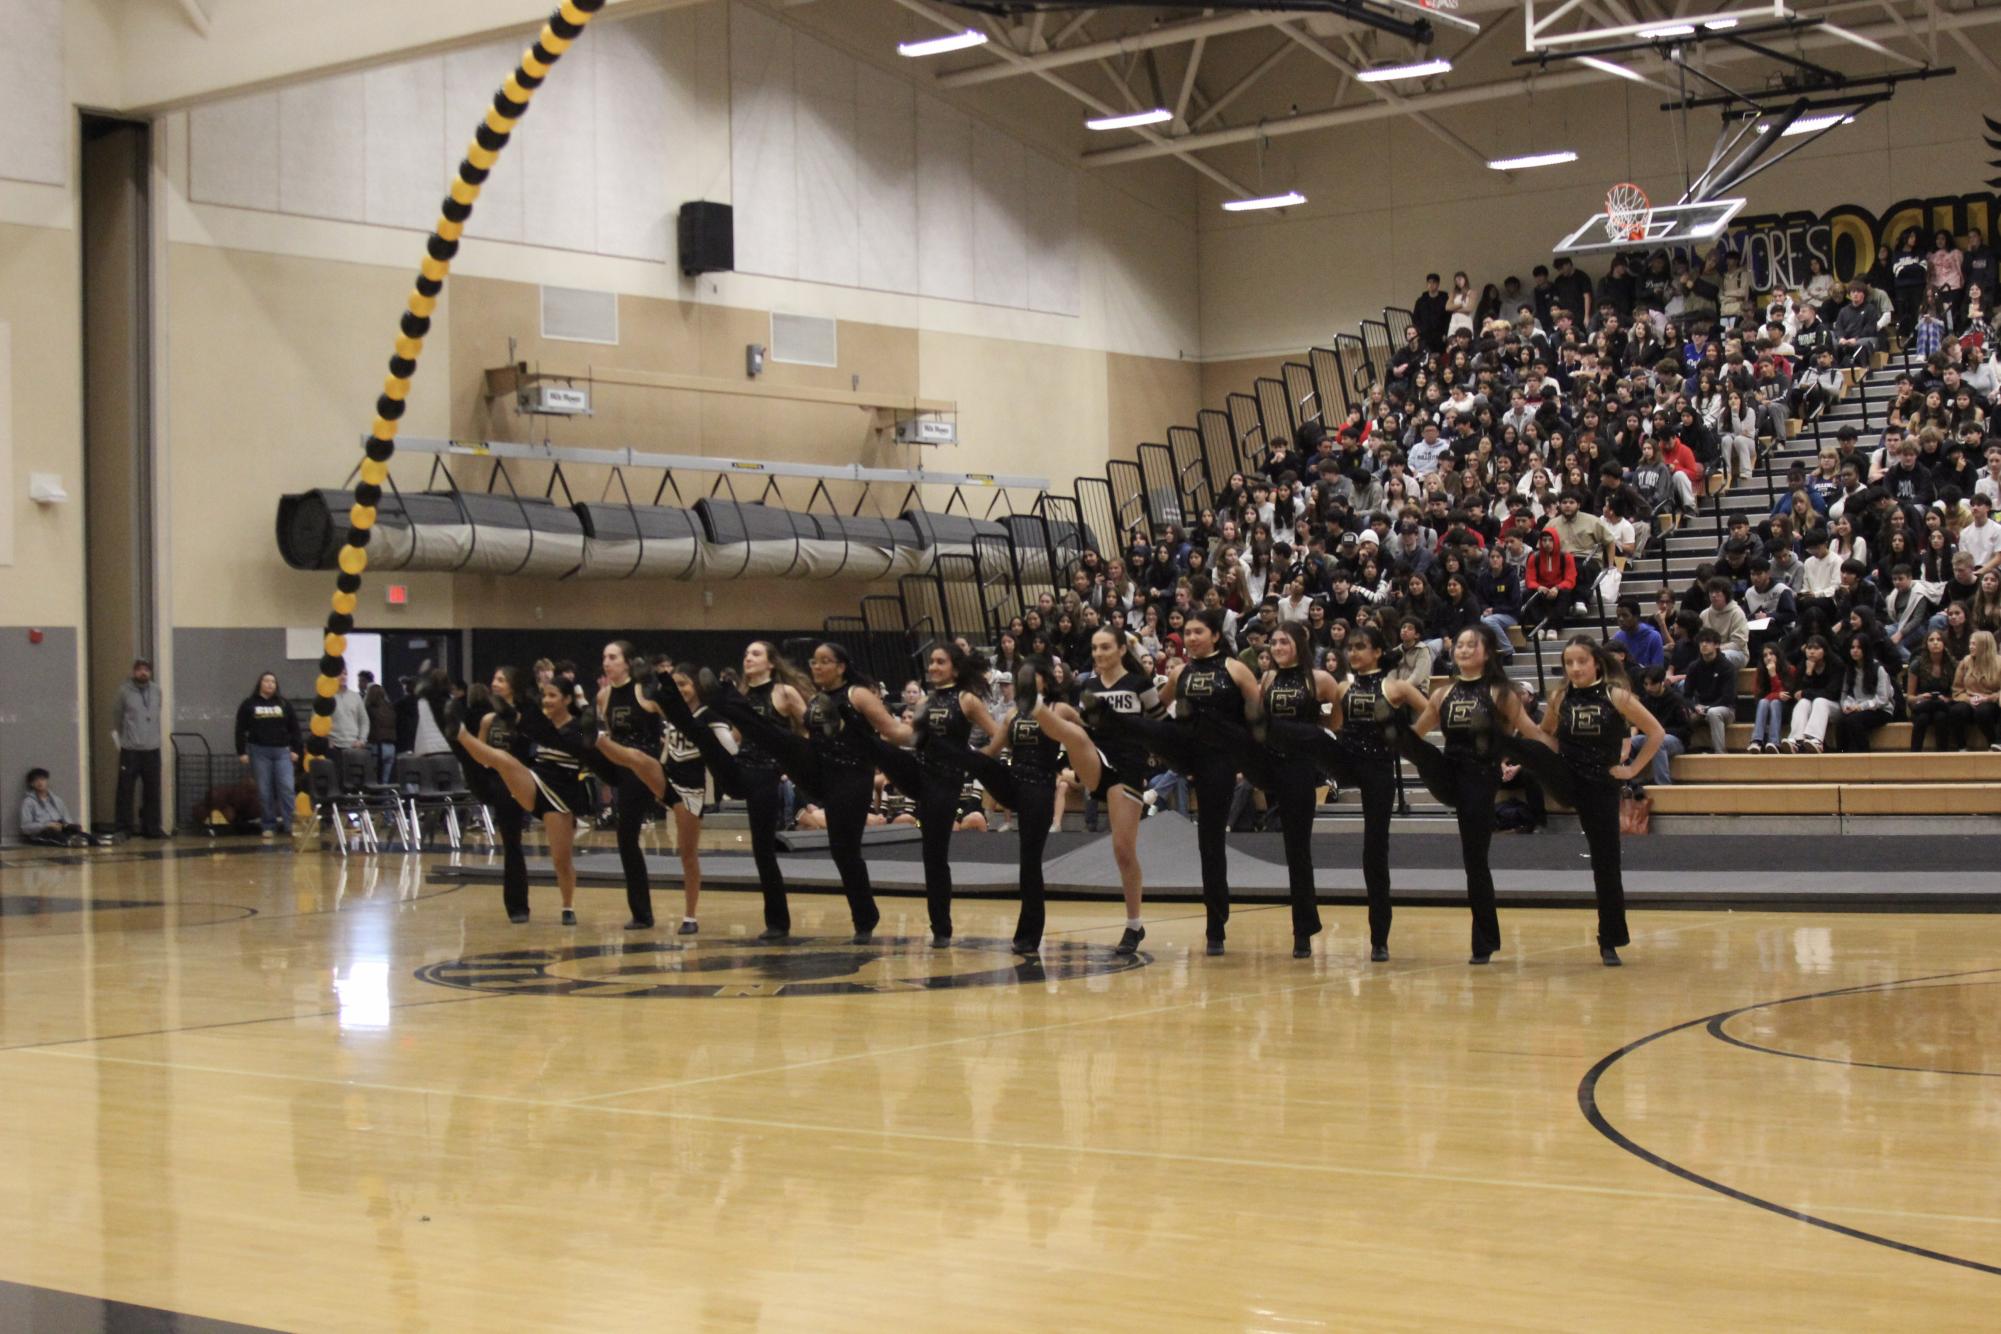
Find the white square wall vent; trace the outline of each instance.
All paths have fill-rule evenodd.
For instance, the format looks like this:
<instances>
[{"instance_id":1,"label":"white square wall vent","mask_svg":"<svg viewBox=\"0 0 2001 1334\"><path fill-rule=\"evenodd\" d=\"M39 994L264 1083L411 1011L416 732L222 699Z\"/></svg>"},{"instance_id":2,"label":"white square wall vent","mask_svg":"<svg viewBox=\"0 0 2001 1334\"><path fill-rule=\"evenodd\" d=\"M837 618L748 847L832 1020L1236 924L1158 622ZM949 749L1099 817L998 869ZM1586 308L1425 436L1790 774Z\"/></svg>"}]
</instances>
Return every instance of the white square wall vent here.
<instances>
[{"instance_id":1,"label":"white square wall vent","mask_svg":"<svg viewBox=\"0 0 2001 1334\"><path fill-rule=\"evenodd\" d=\"M770 359L775 362L823 367L838 367L837 321L833 319L774 313L771 318Z\"/></svg>"},{"instance_id":2,"label":"white square wall vent","mask_svg":"<svg viewBox=\"0 0 2001 1334\"><path fill-rule=\"evenodd\" d=\"M617 293L547 286L541 288L541 332L544 339L615 345L620 341Z\"/></svg>"}]
</instances>

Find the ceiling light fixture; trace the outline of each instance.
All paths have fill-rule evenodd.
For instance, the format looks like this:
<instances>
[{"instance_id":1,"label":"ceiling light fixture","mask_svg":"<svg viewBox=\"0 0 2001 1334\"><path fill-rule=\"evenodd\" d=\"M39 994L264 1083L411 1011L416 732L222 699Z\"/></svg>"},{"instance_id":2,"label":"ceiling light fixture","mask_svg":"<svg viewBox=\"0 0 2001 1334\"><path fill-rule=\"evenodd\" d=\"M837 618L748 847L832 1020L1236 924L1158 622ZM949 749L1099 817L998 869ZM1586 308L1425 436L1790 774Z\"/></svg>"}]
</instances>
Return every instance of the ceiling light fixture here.
<instances>
[{"instance_id":1,"label":"ceiling light fixture","mask_svg":"<svg viewBox=\"0 0 2001 1334\"><path fill-rule=\"evenodd\" d=\"M1225 211L1240 212L1289 207L1303 204L1307 202L1304 195L1295 190L1280 195L1224 201L1222 207Z\"/></svg>"},{"instance_id":2,"label":"ceiling light fixture","mask_svg":"<svg viewBox=\"0 0 2001 1334\"><path fill-rule=\"evenodd\" d=\"M1855 118L1851 113L1830 112L1803 115L1781 132L1781 138L1810 134L1838 125L1852 124ZM1760 123L1755 129L1760 134L1768 133L1771 127L1769 123Z\"/></svg>"},{"instance_id":3,"label":"ceiling light fixture","mask_svg":"<svg viewBox=\"0 0 2001 1334\"><path fill-rule=\"evenodd\" d=\"M1571 150L1556 151L1490 160L1487 164L1491 170L1507 171L1563 164L1576 161L1579 155Z\"/></svg>"},{"instance_id":4,"label":"ceiling light fixture","mask_svg":"<svg viewBox=\"0 0 2001 1334\"><path fill-rule=\"evenodd\" d=\"M1693 35L1696 30L1693 24L1680 23L1657 26L1641 30L1637 35L1643 39L1652 40Z\"/></svg>"},{"instance_id":5,"label":"ceiling light fixture","mask_svg":"<svg viewBox=\"0 0 2001 1334\"><path fill-rule=\"evenodd\" d=\"M1354 76L1360 82L1370 83L1427 77L1448 72L1453 68L1451 62L1443 57L1396 65L1384 65L1358 70Z\"/></svg>"},{"instance_id":6,"label":"ceiling light fixture","mask_svg":"<svg viewBox=\"0 0 2001 1334\"><path fill-rule=\"evenodd\" d=\"M990 40L984 31L966 30L959 33L923 40L899 43L896 50L900 56L915 58L943 54L984 45Z\"/></svg>"},{"instance_id":7,"label":"ceiling light fixture","mask_svg":"<svg viewBox=\"0 0 2001 1334\"><path fill-rule=\"evenodd\" d=\"M1164 108L1155 108L1134 113L1086 119L1086 128L1095 131L1109 131L1150 125L1170 121L1174 118L1174 113Z\"/></svg>"},{"instance_id":8,"label":"ceiling light fixture","mask_svg":"<svg viewBox=\"0 0 2001 1334\"><path fill-rule=\"evenodd\" d=\"M1724 31L1736 28L1740 21L1737 17L1726 16L1713 19L1705 20L1702 24L1703 28L1710 31Z\"/></svg>"},{"instance_id":9,"label":"ceiling light fixture","mask_svg":"<svg viewBox=\"0 0 2001 1334\"><path fill-rule=\"evenodd\" d=\"M1625 66L1591 56L1581 56L1577 58L1579 63L1602 72L1635 82L1647 82L1645 76Z\"/></svg>"}]
</instances>

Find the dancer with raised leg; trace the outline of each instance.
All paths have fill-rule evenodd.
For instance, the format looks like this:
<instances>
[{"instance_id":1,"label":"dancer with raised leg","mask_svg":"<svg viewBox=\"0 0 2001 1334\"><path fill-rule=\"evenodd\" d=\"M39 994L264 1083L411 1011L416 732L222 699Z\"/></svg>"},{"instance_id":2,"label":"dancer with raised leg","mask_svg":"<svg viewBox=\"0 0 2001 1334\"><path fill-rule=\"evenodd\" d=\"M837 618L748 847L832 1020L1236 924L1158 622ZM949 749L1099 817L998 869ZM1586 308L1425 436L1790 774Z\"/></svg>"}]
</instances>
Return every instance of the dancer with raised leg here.
<instances>
[{"instance_id":1,"label":"dancer with raised leg","mask_svg":"<svg viewBox=\"0 0 2001 1334\"><path fill-rule=\"evenodd\" d=\"M1474 625L1461 630L1452 645L1455 679L1433 693L1420 717L1404 736L1405 753L1413 759L1434 795L1455 809L1472 917L1470 965L1486 965L1502 944L1490 861L1503 738L1511 733L1550 750L1554 745L1529 716L1502 668L1497 641L1487 625ZM1442 730L1445 743L1442 754L1424 739L1434 728Z\"/></svg>"},{"instance_id":2,"label":"dancer with raised leg","mask_svg":"<svg viewBox=\"0 0 2001 1334\"><path fill-rule=\"evenodd\" d=\"M1105 805L1127 916L1117 953L1134 954L1147 934L1142 921L1143 879L1136 846L1138 829L1145 810L1143 795L1148 767L1146 747L1133 736L1107 724L1113 718L1154 718L1162 711L1158 691L1127 643L1108 629L1100 628L1091 636L1090 649L1094 675L1079 688L1082 711L1046 694L1037 700L1031 715L1044 733L1063 748L1083 790ZM1083 715L1096 720L1088 729Z\"/></svg>"},{"instance_id":3,"label":"dancer with raised leg","mask_svg":"<svg viewBox=\"0 0 2001 1334\"><path fill-rule=\"evenodd\" d=\"M814 648L809 667L817 693L806 703L806 738L758 714L742 695L724 686L716 693L716 708L745 738L773 756L794 783L818 796L825 816L829 851L840 875L852 916L854 944L868 944L881 917L874 902L868 869L861 850L878 760L877 729L900 726L888 713L873 682L853 666L845 649L829 640Z\"/></svg>"},{"instance_id":4,"label":"dancer with raised leg","mask_svg":"<svg viewBox=\"0 0 2001 1334\"><path fill-rule=\"evenodd\" d=\"M660 752L662 715L655 702L642 696L633 672L646 670L636 648L629 641L619 640L606 644L601 661L606 684L597 692L596 705L604 736L614 745L649 756ZM633 768L592 766L613 785L617 845L630 913L627 929L650 929L654 924L649 874L641 839L645 822L659 802Z\"/></svg>"},{"instance_id":5,"label":"dancer with raised leg","mask_svg":"<svg viewBox=\"0 0 2001 1334\"><path fill-rule=\"evenodd\" d=\"M878 732L893 745L916 744L915 764L910 764L903 755L885 756L885 771L895 784L915 800L922 839L922 853L928 912L934 948L948 947L953 933L950 840L957 819L965 767L953 754L964 753L973 728L992 738L1002 731L985 705L987 674L984 659L951 643L934 644L925 655L925 670L931 689L918 706L910 723L877 723Z\"/></svg>"},{"instance_id":6,"label":"dancer with raised leg","mask_svg":"<svg viewBox=\"0 0 2001 1334\"><path fill-rule=\"evenodd\" d=\"M562 897L562 925L576 925L574 905L576 882L573 853L577 814L589 810L589 797L581 776L584 755L591 752L597 725L595 719L577 714L573 706L574 682L559 676L539 687L540 713L518 715L519 736L525 738L530 757L526 763L507 750L496 747L464 727L462 707L455 702L446 707L442 730L448 741L455 740L472 760L495 773L521 811L542 819Z\"/></svg>"},{"instance_id":7,"label":"dancer with raised leg","mask_svg":"<svg viewBox=\"0 0 2001 1334\"><path fill-rule=\"evenodd\" d=\"M670 809L676 824L676 848L683 872L684 913L676 934L698 934L698 909L702 880L700 840L707 800L708 776L712 772L721 791L741 788L741 773L736 764L737 742L727 722L709 710L700 696L698 682L713 680L705 670L684 662L673 669L668 682L659 681L650 665L638 664L633 678L642 706L657 710L663 720L659 758L599 736L596 748L611 762L637 778L655 802Z\"/></svg>"},{"instance_id":8,"label":"dancer with raised leg","mask_svg":"<svg viewBox=\"0 0 2001 1334\"><path fill-rule=\"evenodd\" d=\"M468 788L485 804L502 847L502 903L511 923L524 924L530 920L527 873L522 838L526 814L497 773L473 759L457 736L447 738L461 762ZM521 759L527 752L518 724L518 709L536 696L532 679L518 667L503 666L496 669L480 700L477 686L468 696L465 726L490 748Z\"/></svg>"}]
</instances>

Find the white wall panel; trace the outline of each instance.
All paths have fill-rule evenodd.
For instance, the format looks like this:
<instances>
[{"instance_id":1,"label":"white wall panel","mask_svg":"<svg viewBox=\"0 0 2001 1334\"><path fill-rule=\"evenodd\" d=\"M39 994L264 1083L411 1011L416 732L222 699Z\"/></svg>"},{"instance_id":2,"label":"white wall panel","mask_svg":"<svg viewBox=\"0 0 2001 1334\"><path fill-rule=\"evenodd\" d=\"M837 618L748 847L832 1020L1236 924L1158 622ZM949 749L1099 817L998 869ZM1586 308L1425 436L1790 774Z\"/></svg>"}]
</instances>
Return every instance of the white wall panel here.
<instances>
[{"instance_id":1,"label":"white wall panel","mask_svg":"<svg viewBox=\"0 0 2001 1334\"><path fill-rule=\"evenodd\" d=\"M68 184L70 155L69 104L64 81L63 6L40 0L0 0L0 29L7 37L0 45L0 178L59 186Z\"/></svg>"},{"instance_id":2,"label":"white wall panel","mask_svg":"<svg viewBox=\"0 0 2001 1334\"><path fill-rule=\"evenodd\" d=\"M795 106L791 29L754 9L739 4L731 9L732 167L736 258L739 271L791 279L798 276L797 192Z\"/></svg>"},{"instance_id":3,"label":"white wall panel","mask_svg":"<svg viewBox=\"0 0 2001 1334\"><path fill-rule=\"evenodd\" d=\"M519 42L506 41L448 54L444 57L443 143L449 173L454 175L501 78L519 56ZM513 242L525 240L525 193L522 164L511 147L485 184L465 233L472 238ZM441 200L449 177L439 181ZM539 102L532 116L540 113Z\"/></svg>"},{"instance_id":4,"label":"white wall panel","mask_svg":"<svg viewBox=\"0 0 2001 1334\"><path fill-rule=\"evenodd\" d=\"M601 253L665 261L675 254L672 232L676 202L670 197L668 164L663 160L682 139L670 109L675 102L670 73L664 59L668 37L664 14L623 21L613 29L619 39L599 43L595 98L597 245Z\"/></svg>"},{"instance_id":5,"label":"white wall panel","mask_svg":"<svg viewBox=\"0 0 2001 1334\"><path fill-rule=\"evenodd\" d=\"M852 286L859 284L859 224L857 148L856 67L853 59L804 35L795 35L793 49L796 93L795 136L797 174L795 228L799 279Z\"/></svg>"},{"instance_id":6,"label":"white wall panel","mask_svg":"<svg viewBox=\"0 0 2001 1334\"><path fill-rule=\"evenodd\" d=\"M524 199L523 239L530 244L582 251L597 250L597 78L603 41L579 43L563 60L560 78L551 78L515 129L509 153L503 156L499 170L516 170L522 175ZM613 42L628 38L611 27Z\"/></svg>"},{"instance_id":7,"label":"white wall panel","mask_svg":"<svg viewBox=\"0 0 2001 1334\"><path fill-rule=\"evenodd\" d=\"M429 59L370 71L365 74L362 99L366 128L366 161L365 220L371 224L425 230L434 223L456 159L449 159L445 150L444 69L442 59Z\"/></svg>"},{"instance_id":8,"label":"white wall panel","mask_svg":"<svg viewBox=\"0 0 2001 1334\"><path fill-rule=\"evenodd\" d=\"M924 296L970 301L976 299L972 269L975 208L972 174L972 123L970 118L936 99L921 96L917 98L918 290Z\"/></svg>"},{"instance_id":9,"label":"white wall panel","mask_svg":"<svg viewBox=\"0 0 2001 1334\"><path fill-rule=\"evenodd\" d=\"M1074 317L1082 313L1079 229L1080 231L1079 172L1053 159L1031 151L1026 156L1024 204L1026 208L1028 293L1027 302L1030 309Z\"/></svg>"},{"instance_id":10,"label":"white wall panel","mask_svg":"<svg viewBox=\"0 0 2001 1334\"><path fill-rule=\"evenodd\" d=\"M190 112L190 196L195 202L274 211L280 208L279 163L279 98L273 92L197 107Z\"/></svg>"},{"instance_id":11,"label":"white wall panel","mask_svg":"<svg viewBox=\"0 0 2001 1334\"><path fill-rule=\"evenodd\" d=\"M857 89L857 174L859 282L864 287L910 294L917 288L917 215L915 93L907 83L872 77L860 80Z\"/></svg>"},{"instance_id":12,"label":"white wall panel","mask_svg":"<svg viewBox=\"0 0 2001 1334\"><path fill-rule=\"evenodd\" d=\"M973 178L974 193L973 266L975 300L985 304L1024 308L1028 305L1028 203L1025 196L1026 150L1018 140L981 124L973 129Z\"/></svg>"},{"instance_id":13,"label":"white wall panel","mask_svg":"<svg viewBox=\"0 0 2001 1334\"><path fill-rule=\"evenodd\" d=\"M364 107L365 79L357 73L283 89L278 94L279 155L278 160L279 210L290 213L353 222L365 221L367 125Z\"/></svg>"}]
</instances>

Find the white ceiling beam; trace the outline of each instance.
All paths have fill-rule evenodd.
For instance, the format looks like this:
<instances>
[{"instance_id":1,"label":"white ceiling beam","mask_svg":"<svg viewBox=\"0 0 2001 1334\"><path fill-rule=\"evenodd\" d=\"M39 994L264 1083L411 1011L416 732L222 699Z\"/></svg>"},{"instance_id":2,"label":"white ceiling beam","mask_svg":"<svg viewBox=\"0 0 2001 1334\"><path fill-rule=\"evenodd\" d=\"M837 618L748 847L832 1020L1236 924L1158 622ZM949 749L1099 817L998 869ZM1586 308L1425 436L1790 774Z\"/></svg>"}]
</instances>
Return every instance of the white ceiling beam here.
<instances>
[{"instance_id":1,"label":"white ceiling beam","mask_svg":"<svg viewBox=\"0 0 2001 1334\"><path fill-rule=\"evenodd\" d=\"M1082 29L1095 15L1097 11L1093 9L1086 9L1080 13L1061 29L1050 41L1048 45L1051 49L1062 47L1069 38Z\"/></svg>"},{"instance_id":2,"label":"white ceiling beam","mask_svg":"<svg viewBox=\"0 0 2001 1334\"><path fill-rule=\"evenodd\" d=\"M1199 130L1216 119L1235 101L1296 51L1298 47L1288 40L1281 40L1276 48L1228 89L1218 96L1193 122L1192 129Z\"/></svg>"},{"instance_id":3,"label":"white ceiling beam","mask_svg":"<svg viewBox=\"0 0 2001 1334\"><path fill-rule=\"evenodd\" d=\"M1159 155L1175 157L1229 191L1236 197L1246 197L1251 192L1232 177L1195 156L1192 151L1182 149L1151 129L1142 127L1133 131L1144 141L1139 147L1159 150ZM1113 106L1047 68L1027 71L1064 92L1100 116L1120 114ZM901 7L925 18L947 30L962 30L963 24L957 17L934 9L923 0L895 0ZM995 52L1010 62L1030 63L1037 59L1004 49Z\"/></svg>"},{"instance_id":4,"label":"white ceiling beam","mask_svg":"<svg viewBox=\"0 0 2001 1334\"><path fill-rule=\"evenodd\" d=\"M1195 88L1196 79L1205 53L1207 37L1200 37L1192 44L1176 101L1172 109L1177 122L1186 123L1187 108Z\"/></svg>"},{"instance_id":5,"label":"white ceiling beam","mask_svg":"<svg viewBox=\"0 0 2001 1334\"><path fill-rule=\"evenodd\" d=\"M1474 147L1413 105L1413 100L1395 92L1383 83L1368 83L1363 87L1383 104L1408 115L1419 126L1455 150L1484 168L1488 159L1487 155ZM1321 42L1287 24L1281 24L1280 30L1298 45L1352 79L1359 71L1359 66L1324 46Z\"/></svg>"},{"instance_id":6,"label":"white ceiling beam","mask_svg":"<svg viewBox=\"0 0 2001 1334\"><path fill-rule=\"evenodd\" d=\"M1404 109L1383 102L1263 121L1250 126L1179 136L1167 142L1166 151L1198 151L1272 137L1311 132L1387 118L1414 110L1426 112L1478 104L1521 95L1525 85L1522 79L1509 79L1414 97ZM1552 91L1616 80L1615 76L1583 66L1536 76L1537 90ZM2001 23L2001 5L1940 15L1940 32L1949 35ZM1084 153L1080 161L1091 167L1109 166L1161 156L1161 148L1144 144ZM1808 30L1797 42L1803 49L1843 44L1840 37ZM1760 58L1757 53L1722 45L1711 52L1714 63ZM1862 35L1878 39L1896 34L1888 25L1858 30Z\"/></svg>"},{"instance_id":7,"label":"white ceiling beam","mask_svg":"<svg viewBox=\"0 0 2001 1334\"><path fill-rule=\"evenodd\" d=\"M1006 60L940 76L937 81L940 87L954 88L970 86L1162 47L1181 44L1203 37L1273 26L1285 16L1266 12L1237 13L1171 24L1136 33L1049 51L1020 62Z\"/></svg>"}]
</instances>

